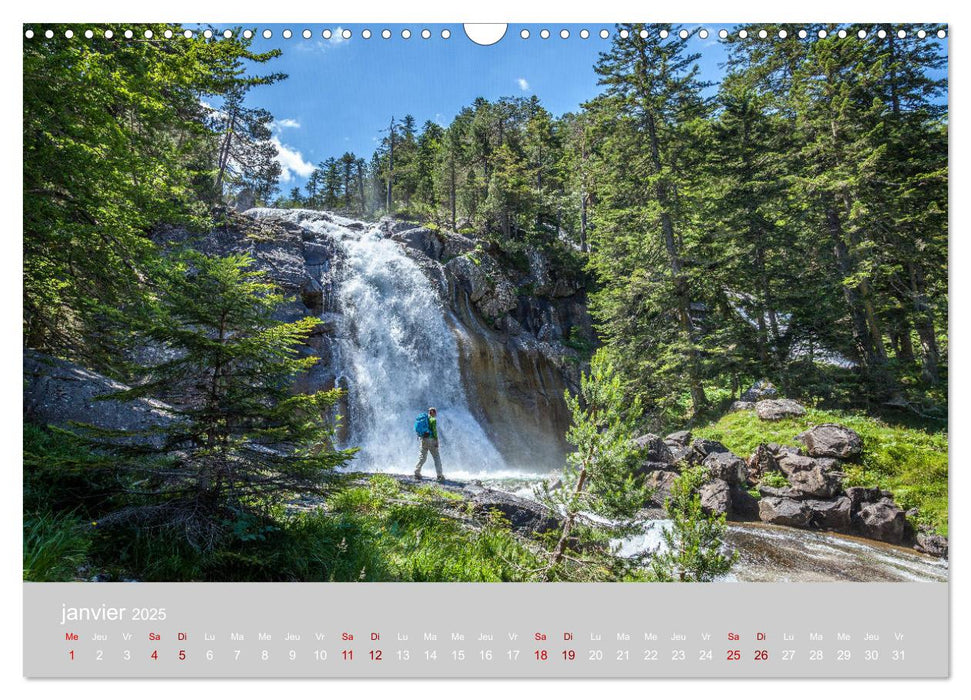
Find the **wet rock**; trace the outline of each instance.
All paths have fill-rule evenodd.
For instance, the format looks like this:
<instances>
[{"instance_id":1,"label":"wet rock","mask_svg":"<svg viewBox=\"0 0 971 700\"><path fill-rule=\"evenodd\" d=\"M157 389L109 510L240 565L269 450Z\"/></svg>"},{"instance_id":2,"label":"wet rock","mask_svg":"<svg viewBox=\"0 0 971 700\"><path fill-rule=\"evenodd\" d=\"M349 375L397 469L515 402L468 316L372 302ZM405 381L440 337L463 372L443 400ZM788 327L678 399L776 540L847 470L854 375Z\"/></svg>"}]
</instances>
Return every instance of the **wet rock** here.
<instances>
[{"instance_id":1,"label":"wet rock","mask_svg":"<svg viewBox=\"0 0 971 700\"><path fill-rule=\"evenodd\" d=\"M941 558L948 558L948 539L938 534L925 532L918 532L916 538L914 549L922 553Z\"/></svg>"},{"instance_id":2,"label":"wet rock","mask_svg":"<svg viewBox=\"0 0 971 700\"><path fill-rule=\"evenodd\" d=\"M771 472L779 471L779 466L778 461L775 455L766 444L760 444L750 457L747 464L749 482L754 483L759 481L763 476Z\"/></svg>"},{"instance_id":3,"label":"wet rock","mask_svg":"<svg viewBox=\"0 0 971 700\"><path fill-rule=\"evenodd\" d=\"M761 379L753 384L749 389L744 392L740 398L745 402L755 402L767 399L774 399L778 397L778 391L771 382L766 379Z\"/></svg>"},{"instance_id":4,"label":"wet rock","mask_svg":"<svg viewBox=\"0 0 971 700\"><path fill-rule=\"evenodd\" d=\"M659 436L648 433L635 438L630 442L639 450L639 455L645 462L652 463L656 463L664 465L673 465L675 460L671 450L665 442Z\"/></svg>"},{"instance_id":5,"label":"wet rock","mask_svg":"<svg viewBox=\"0 0 971 700\"><path fill-rule=\"evenodd\" d=\"M732 412L749 411L755 409L755 403L750 401L734 401L731 405L729 411Z\"/></svg>"},{"instance_id":6,"label":"wet rock","mask_svg":"<svg viewBox=\"0 0 971 700\"><path fill-rule=\"evenodd\" d=\"M897 545L902 542L906 527L906 520L904 512L889 499L884 498L875 503L867 503L862 506L856 515L855 520L856 527L863 536Z\"/></svg>"},{"instance_id":7,"label":"wet rock","mask_svg":"<svg viewBox=\"0 0 971 700\"><path fill-rule=\"evenodd\" d=\"M708 514L723 514L727 515L731 510L732 502L730 485L725 481L721 479L715 479L704 484L699 490L700 501L702 510Z\"/></svg>"},{"instance_id":8,"label":"wet rock","mask_svg":"<svg viewBox=\"0 0 971 700\"><path fill-rule=\"evenodd\" d=\"M757 402L755 408L757 415L761 420L770 421L777 421L785 418L804 415L806 412L805 408L797 402L790 399L766 399Z\"/></svg>"},{"instance_id":9,"label":"wet rock","mask_svg":"<svg viewBox=\"0 0 971 700\"><path fill-rule=\"evenodd\" d=\"M788 498L764 497L759 501L759 518L764 522L772 524L803 528L809 524L812 511L805 501L799 501Z\"/></svg>"},{"instance_id":10,"label":"wet rock","mask_svg":"<svg viewBox=\"0 0 971 700\"><path fill-rule=\"evenodd\" d=\"M708 470L712 478L724 481L731 485L740 485L746 483L748 477L746 464L742 459L730 452L712 452L705 457L702 463Z\"/></svg>"},{"instance_id":11,"label":"wet rock","mask_svg":"<svg viewBox=\"0 0 971 700\"><path fill-rule=\"evenodd\" d=\"M862 453L863 445L862 440L856 432L842 425L831 423L826 423L814 427L798 435L796 439L804 443L810 456L844 459L852 459L857 457Z\"/></svg>"},{"instance_id":12,"label":"wet rock","mask_svg":"<svg viewBox=\"0 0 971 700\"><path fill-rule=\"evenodd\" d=\"M433 260L439 261L442 257L444 246L438 234L428 229L420 227L414 227L393 233L390 237L394 240L402 244L411 249L420 251Z\"/></svg>"},{"instance_id":13,"label":"wet rock","mask_svg":"<svg viewBox=\"0 0 971 700\"><path fill-rule=\"evenodd\" d=\"M812 469L805 471L797 471L788 476L792 496L796 498L831 498L841 492L842 484L841 476L838 472L826 471L818 465Z\"/></svg>"},{"instance_id":14,"label":"wet rock","mask_svg":"<svg viewBox=\"0 0 971 700\"><path fill-rule=\"evenodd\" d=\"M830 500L807 500L803 502L811 509L810 521L809 526L816 528L844 532L850 530L851 520L851 504L849 498L843 496Z\"/></svg>"},{"instance_id":15,"label":"wet rock","mask_svg":"<svg viewBox=\"0 0 971 700\"><path fill-rule=\"evenodd\" d=\"M541 534L558 526L558 521L547 507L533 501L520 498L508 493L491 489L466 489L467 492L473 492L469 502L474 513L481 515L486 515L492 513L498 513L509 522L511 529L529 535Z\"/></svg>"}]
</instances>

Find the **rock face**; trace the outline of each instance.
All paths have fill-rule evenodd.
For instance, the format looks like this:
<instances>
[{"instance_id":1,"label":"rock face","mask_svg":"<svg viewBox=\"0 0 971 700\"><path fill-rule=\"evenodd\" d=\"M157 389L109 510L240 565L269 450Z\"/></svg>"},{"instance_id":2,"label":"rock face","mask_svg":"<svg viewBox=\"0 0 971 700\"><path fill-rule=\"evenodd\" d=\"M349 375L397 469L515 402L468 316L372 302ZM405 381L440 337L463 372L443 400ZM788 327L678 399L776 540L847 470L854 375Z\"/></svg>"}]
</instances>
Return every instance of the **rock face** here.
<instances>
[{"instance_id":1,"label":"rock face","mask_svg":"<svg viewBox=\"0 0 971 700\"><path fill-rule=\"evenodd\" d=\"M798 435L796 439L804 443L810 456L836 458L845 460L859 457L863 449L862 439L856 432L844 426L831 423L816 426Z\"/></svg>"},{"instance_id":2,"label":"rock face","mask_svg":"<svg viewBox=\"0 0 971 700\"><path fill-rule=\"evenodd\" d=\"M789 417L805 415L806 411L805 408L797 402L790 399L768 399L758 401L755 406L756 413L761 420L770 421L777 421Z\"/></svg>"},{"instance_id":3,"label":"rock face","mask_svg":"<svg viewBox=\"0 0 971 700\"><path fill-rule=\"evenodd\" d=\"M128 401L101 400L97 397L129 389L126 385L66 361L55 358L27 349L23 355L24 388L23 393L24 420L70 428L72 423L83 423L106 429L131 432L133 441L159 445L162 437L151 434L152 429L171 424L176 418L171 412L171 407L160 401L145 398Z\"/></svg>"},{"instance_id":4,"label":"rock face","mask_svg":"<svg viewBox=\"0 0 971 700\"><path fill-rule=\"evenodd\" d=\"M731 405L729 411L734 412L754 410L755 408L755 403L750 401L734 401Z\"/></svg>"}]
</instances>

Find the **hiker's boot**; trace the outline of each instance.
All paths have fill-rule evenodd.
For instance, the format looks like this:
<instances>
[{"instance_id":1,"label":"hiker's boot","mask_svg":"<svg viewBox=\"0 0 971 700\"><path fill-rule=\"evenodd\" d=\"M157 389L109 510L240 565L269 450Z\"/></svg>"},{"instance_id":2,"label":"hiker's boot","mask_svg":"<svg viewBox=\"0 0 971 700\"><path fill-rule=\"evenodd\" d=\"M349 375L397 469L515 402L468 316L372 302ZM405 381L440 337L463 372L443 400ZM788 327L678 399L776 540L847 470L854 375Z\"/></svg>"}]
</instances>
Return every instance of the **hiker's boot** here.
<instances>
[{"instance_id":1,"label":"hiker's boot","mask_svg":"<svg viewBox=\"0 0 971 700\"><path fill-rule=\"evenodd\" d=\"M439 482L443 482L446 480L445 478L442 474L438 474L436 478L437 481Z\"/></svg>"},{"instance_id":2,"label":"hiker's boot","mask_svg":"<svg viewBox=\"0 0 971 700\"><path fill-rule=\"evenodd\" d=\"M420 470L416 470L414 473L414 478L417 480L421 480L422 476Z\"/></svg>"}]
</instances>

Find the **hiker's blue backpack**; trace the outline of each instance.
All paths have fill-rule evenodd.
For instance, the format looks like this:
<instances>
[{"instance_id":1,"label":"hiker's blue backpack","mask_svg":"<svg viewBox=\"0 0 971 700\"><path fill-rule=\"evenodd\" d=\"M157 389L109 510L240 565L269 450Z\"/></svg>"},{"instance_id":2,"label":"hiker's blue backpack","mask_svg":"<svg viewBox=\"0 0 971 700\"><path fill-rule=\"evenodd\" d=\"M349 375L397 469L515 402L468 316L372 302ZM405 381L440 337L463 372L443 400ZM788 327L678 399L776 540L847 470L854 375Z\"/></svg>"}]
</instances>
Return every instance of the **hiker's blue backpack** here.
<instances>
[{"instance_id":1,"label":"hiker's blue backpack","mask_svg":"<svg viewBox=\"0 0 971 700\"><path fill-rule=\"evenodd\" d=\"M430 427L429 417L428 413L422 413L416 418L414 426L416 434L420 437L427 437L431 434Z\"/></svg>"}]
</instances>

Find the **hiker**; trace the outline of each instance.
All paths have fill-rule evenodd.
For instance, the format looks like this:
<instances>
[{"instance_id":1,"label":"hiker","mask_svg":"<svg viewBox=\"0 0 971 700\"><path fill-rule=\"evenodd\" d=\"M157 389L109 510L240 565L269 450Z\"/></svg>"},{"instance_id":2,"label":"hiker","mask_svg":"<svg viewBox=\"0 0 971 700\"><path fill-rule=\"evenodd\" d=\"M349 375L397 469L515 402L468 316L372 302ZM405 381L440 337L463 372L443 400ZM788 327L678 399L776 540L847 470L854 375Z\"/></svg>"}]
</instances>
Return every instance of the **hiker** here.
<instances>
[{"instance_id":1,"label":"hiker","mask_svg":"<svg viewBox=\"0 0 971 700\"><path fill-rule=\"evenodd\" d=\"M438 481L444 481L439 450L439 433L436 420L437 412L434 407L430 407L427 412L418 416L415 423L415 430L420 443L420 457L415 468L414 475L416 479L421 479L421 469L426 460L428 453L431 452L435 466Z\"/></svg>"}]
</instances>

